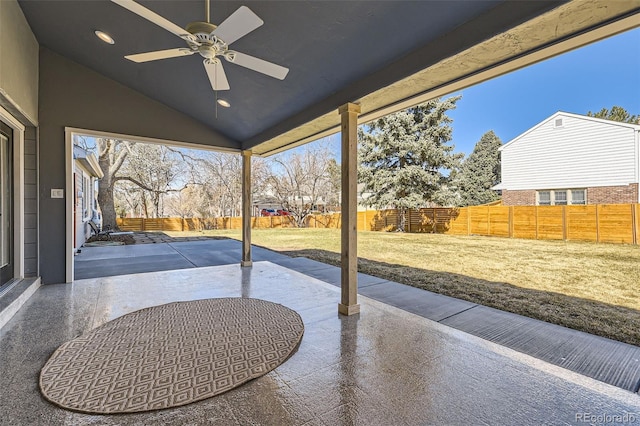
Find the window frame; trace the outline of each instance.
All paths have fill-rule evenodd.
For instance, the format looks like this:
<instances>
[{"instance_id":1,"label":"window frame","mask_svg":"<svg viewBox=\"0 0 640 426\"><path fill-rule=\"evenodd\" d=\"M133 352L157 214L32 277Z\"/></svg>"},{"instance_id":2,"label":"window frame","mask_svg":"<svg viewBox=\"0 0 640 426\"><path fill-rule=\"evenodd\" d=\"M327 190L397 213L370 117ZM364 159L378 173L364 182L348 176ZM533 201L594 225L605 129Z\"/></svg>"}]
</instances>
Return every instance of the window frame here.
<instances>
[{"instance_id":1,"label":"window frame","mask_svg":"<svg viewBox=\"0 0 640 426\"><path fill-rule=\"evenodd\" d=\"M536 190L536 206L544 206L569 205L587 205L587 188L575 188L573 189L568 189ZM578 202L574 202L573 198L573 194L580 192L583 194L583 198ZM540 194L549 193L549 201L541 202ZM557 201L556 194L560 194L561 193L565 193L565 199Z\"/></svg>"},{"instance_id":2,"label":"window frame","mask_svg":"<svg viewBox=\"0 0 640 426\"><path fill-rule=\"evenodd\" d=\"M572 189L570 190L571 196L571 200L570 198L571 205L586 205L587 203L587 190L585 189ZM582 192L583 196L579 203L576 203L574 199L574 194L580 192Z\"/></svg>"},{"instance_id":3,"label":"window frame","mask_svg":"<svg viewBox=\"0 0 640 426\"><path fill-rule=\"evenodd\" d=\"M82 217L85 222L91 219L92 205L91 201L92 197L92 192L91 177L87 174L83 172L82 175Z\"/></svg>"},{"instance_id":4,"label":"window frame","mask_svg":"<svg viewBox=\"0 0 640 426\"><path fill-rule=\"evenodd\" d=\"M553 193L553 205L569 205L570 201L570 191L568 190L554 190ZM558 196L563 193L562 197L563 199L558 200Z\"/></svg>"},{"instance_id":5,"label":"window frame","mask_svg":"<svg viewBox=\"0 0 640 426\"><path fill-rule=\"evenodd\" d=\"M536 191L536 205L544 205L542 206L552 205L552 191ZM541 200L541 194L544 194L548 194L548 199L543 202Z\"/></svg>"}]
</instances>

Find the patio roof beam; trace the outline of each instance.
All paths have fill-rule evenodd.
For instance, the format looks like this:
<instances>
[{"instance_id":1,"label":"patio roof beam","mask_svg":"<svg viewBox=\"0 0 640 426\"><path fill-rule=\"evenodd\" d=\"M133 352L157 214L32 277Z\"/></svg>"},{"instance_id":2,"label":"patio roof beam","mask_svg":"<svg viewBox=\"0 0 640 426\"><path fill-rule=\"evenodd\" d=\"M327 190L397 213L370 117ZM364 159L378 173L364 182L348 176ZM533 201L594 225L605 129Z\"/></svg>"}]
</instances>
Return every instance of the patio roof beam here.
<instances>
[{"instance_id":1,"label":"patio roof beam","mask_svg":"<svg viewBox=\"0 0 640 426\"><path fill-rule=\"evenodd\" d=\"M251 192L251 160L252 152L248 150L243 150L241 153L243 162L242 165L242 254L241 267L248 267L252 266L251 246L251 211L252 207Z\"/></svg>"},{"instance_id":2,"label":"patio roof beam","mask_svg":"<svg viewBox=\"0 0 640 426\"><path fill-rule=\"evenodd\" d=\"M338 112L341 116L341 182L342 188L341 211L341 302L338 308L339 313L345 315L352 315L360 312L360 306L357 302L357 118L360 111L360 106L353 103L348 103L339 108Z\"/></svg>"}]
</instances>

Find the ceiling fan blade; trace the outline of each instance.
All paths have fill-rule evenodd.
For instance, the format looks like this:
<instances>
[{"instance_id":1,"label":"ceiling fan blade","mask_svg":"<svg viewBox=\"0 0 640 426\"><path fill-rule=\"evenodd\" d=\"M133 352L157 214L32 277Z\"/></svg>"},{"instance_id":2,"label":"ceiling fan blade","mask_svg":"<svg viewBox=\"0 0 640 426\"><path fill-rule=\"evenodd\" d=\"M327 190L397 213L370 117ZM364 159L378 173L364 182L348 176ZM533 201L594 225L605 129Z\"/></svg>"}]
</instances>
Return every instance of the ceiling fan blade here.
<instances>
[{"instance_id":1,"label":"ceiling fan blade","mask_svg":"<svg viewBox=\"0 0 640 426\"><path fill-rule=\"evenodd\" d=\"M131 61L139 63L147 62L151 61L191 55L195 53L195 51L185 48L175 48L177 49L172 49L156 51L151 52L128 55L125 56L125 58Z\"/></svg>"},{"instance_id":2,"label":"ceiling fan blade","mask_svg":"<svg viewBox=\"0 0 640 426\"><path fill-rule=\"evenodd\" d=\"M285 67L245 54L238 52L233 52L230 62L270 76L282 80L287 76L289 69Z\"/></svg>"},{"instance_id":3,"label":"ceiling fan blade","mask_svg":"<svg viewBox=\"0 0 640 426\"><path fill-rule=\"evenodd\" d=\"M132 0L110 0L114 3L140 16L185 40L196 41L195 37L182 28L150 10Z\"/></svg>"},{"instance_id":4,"label":"ceiling fan blade","mask_svg":"<svg viewBox=\"0 0 640 426\"><path fill-rule=\"evenodd\" d=\"M224 21L212 33L229 45L264 24L264 23L255 13L245 6L242 6L238 9Z\"/></svg>"},{"instance_id":5,"label":"ceiling fan blade","mask_svg":"<svg viewBox=\"0 0 640 426\"><path fill-rule=\"evenodd\" d=\"M209 78L212 88L217 91L230 89L229 83L228 83L224 69L220 60L216 60L211 62L205 61L204 62L205 69Z\"/></svg>"}]
</instances>

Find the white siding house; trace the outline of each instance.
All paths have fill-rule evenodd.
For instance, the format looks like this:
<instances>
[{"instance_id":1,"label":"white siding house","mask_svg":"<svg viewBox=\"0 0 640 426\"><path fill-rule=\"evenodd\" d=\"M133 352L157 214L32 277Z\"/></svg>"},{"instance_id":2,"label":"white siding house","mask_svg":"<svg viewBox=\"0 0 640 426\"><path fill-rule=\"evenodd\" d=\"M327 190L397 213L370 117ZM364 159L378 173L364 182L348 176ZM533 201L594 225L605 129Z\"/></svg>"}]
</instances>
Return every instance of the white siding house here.
<instances>
[{"instance_id":1,"label":"white siding house","mask_svg":"<svg viewBox=\"0 0 640 426\"><path fill-rule=\"evenodd\" d=\"M104 177L95 155L76 145L74 145L73 153L74 157L74 187L75 191L74 213L75 229L74 248L77 249L83 245L87 238L91 236L91 229L88 223L94 216L97 212L97 197L96 180Z\"/></svg>"},{"instance_id":2,"label":"white siding house","mask_svg":"<svg viewBox=\"0 0 640 426\"><path fill-rule=\"evenodd\" d=\"M512 205L551 204L590 204L638 202L640 174L640 125L623 123L563 112L558 112L501 147L502 182L494 188L503 190L503 204Z\"/></svg>"}]
</instances>

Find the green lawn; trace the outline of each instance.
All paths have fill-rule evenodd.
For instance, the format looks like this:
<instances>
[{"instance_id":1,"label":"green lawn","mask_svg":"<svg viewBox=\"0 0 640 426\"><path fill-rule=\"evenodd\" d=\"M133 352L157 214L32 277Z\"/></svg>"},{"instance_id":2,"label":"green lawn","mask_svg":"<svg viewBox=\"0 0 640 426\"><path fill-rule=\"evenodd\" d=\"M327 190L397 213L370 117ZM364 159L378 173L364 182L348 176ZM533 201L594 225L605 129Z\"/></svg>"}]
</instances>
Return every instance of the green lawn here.
<instances>
[{"instance_id":1,"label":"green lawn","mask_svg":"<svg viewBox=\"0 0 640 426\"><path fill-rule=\"evenodd\" d=\"M543 241L480 237L373 232L359 232L358 239L359 271L447 295L555 323L640 346L640 246L553 241ZM270 229L252 231L252 243L294 256L304 256L335 265L339 265L340 231L321 229ZM206 231L204 235L214 235L240 239L240 230ZM169 233L174 236L203 233Z\"/></svg>"}]
</instances>

